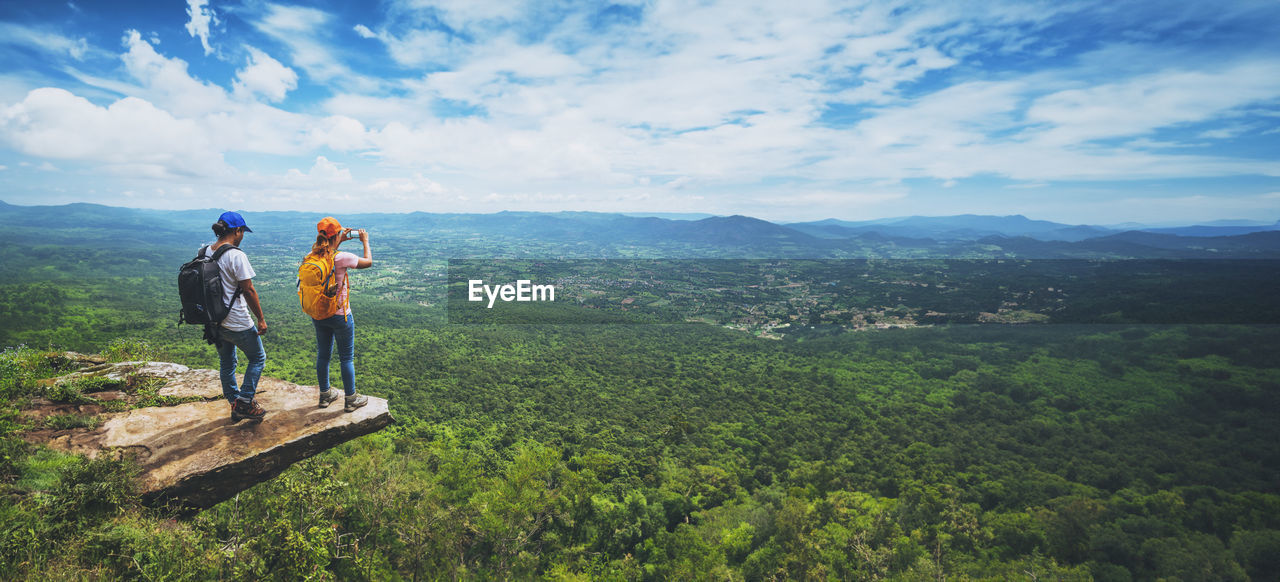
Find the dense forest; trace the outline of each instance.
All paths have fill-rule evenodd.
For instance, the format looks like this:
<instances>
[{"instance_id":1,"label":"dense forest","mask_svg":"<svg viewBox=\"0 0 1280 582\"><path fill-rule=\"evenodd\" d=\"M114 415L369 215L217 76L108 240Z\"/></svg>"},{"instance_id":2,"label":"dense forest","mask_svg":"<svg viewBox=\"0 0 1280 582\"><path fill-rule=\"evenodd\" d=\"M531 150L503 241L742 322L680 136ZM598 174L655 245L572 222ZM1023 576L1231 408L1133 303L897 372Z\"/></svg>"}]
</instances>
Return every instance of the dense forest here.
<instances>
[{"instance_id":1,"label":"dense forest","mask_svg":"<svg viewBox=\"0 0 1280 582\"><path fill-rule=\"evenodd\" d=\"M25 444L21 434L36 427L18 412L34 396L49 396L35 380L59 374L58 350L100 352L115 360L152 359L212 368L218 360L195 328L177 326L173 273L195 248L157 238L112 246L86 244L83 233L59 232L40 240L8 240L23 252L0 267L0 394L7 404L0 412L0 576L11 579L121 578L169 579L928 580L1273 580L1280 571L1280 407L1280 327L1272 325L970 325L806 335L773 342L712 325L462 325L449 323L442 305L390 292L385 264L354 276L359 389L389 399L399 424L318 455L188 521L137 503L127 459L88 461ZM314 384L312 330L293 297L289 250L254 249L269 322L267 375ZM384 247L393 260L409 251Z\"/></svg>"}]
</instances>

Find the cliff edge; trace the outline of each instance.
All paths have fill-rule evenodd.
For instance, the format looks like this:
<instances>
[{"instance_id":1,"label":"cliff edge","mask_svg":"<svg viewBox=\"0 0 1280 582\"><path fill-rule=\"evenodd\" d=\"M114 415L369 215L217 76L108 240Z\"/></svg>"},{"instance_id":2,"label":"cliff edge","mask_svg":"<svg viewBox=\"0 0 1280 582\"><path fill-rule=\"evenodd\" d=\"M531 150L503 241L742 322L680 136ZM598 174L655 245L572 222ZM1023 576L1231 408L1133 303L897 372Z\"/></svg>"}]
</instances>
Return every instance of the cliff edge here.
<instances>
[{"instance_id":1,"label":"cliff edge","mask_svg":"<svg viewBox=\"0 0 1280 582\"><path fill-rule=\"evenodd\" d=\"M78 354L70 354L89 367L45 382L55 385L83 387L84 397L73 403L42 402L24 414L43 417L65 413L97 415L93 428L33 431L26 436L28 441L92 458L102 454L133 456L139 466L138 484L145 503L155 506L168 506L188 514L212 506L260 482L271 479L293 463L360 436L377 431L394 422L385 399L370 397L368 405L349 413L344 411L341 398L327 408L317 407L317 386L304 386L262 376L256 399L269 412L263 421L230 422L230 406L222 397L218 371L157 362L104 363Z\"/></svg>"}]
</instances>

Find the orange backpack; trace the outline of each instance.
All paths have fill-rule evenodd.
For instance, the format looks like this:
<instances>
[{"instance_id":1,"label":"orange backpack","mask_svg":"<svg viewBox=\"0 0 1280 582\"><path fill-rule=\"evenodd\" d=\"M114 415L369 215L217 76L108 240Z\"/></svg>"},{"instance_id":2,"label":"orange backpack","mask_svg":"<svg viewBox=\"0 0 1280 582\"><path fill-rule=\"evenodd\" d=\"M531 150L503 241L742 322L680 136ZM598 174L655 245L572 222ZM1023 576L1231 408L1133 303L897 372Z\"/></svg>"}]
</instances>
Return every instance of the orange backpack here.
<instances>
[{"instance_id":1,"label":"orange backpack","mask_svg":"<svg viewBox=\"0 0 1280 582\"><path fill-rule=\"evenodd\" d=\"M341 306L337 297L338 288L336 282L330 283L334 273L333 256L321 257L314 254L308 254L300 265L297 276L298 293L303 311L316 320L326 319L334 315Z\"/></svg>"}]
</instances>

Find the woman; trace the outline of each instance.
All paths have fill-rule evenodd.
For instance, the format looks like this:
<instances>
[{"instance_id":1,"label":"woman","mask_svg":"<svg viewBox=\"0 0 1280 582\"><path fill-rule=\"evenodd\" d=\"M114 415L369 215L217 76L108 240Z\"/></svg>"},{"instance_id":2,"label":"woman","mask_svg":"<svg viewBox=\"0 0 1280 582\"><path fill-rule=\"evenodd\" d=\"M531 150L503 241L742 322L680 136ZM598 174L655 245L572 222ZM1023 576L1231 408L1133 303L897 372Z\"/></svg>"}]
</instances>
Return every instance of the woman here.
<instances>
[{"instance_id":1,"label":"woman","mask_svg":"<svg viewBox=\"0 0 1280 582\"><path fill-rule=\"evenodd\" d=\"M355 388L354 355L354 322L349 303L349 289L346 271L350 268L364 269L373 265L367 231L361 229L353 233L351 229L344 229L337 220L327 216L317 224L318 234L311 253L325 260L332 258L334 266L333 270L339 308L333 316L320 320L313 319L317 342L316 368L320 390L319 407L325 407L338 398L337 391L331 389L329 381L329 367L335 338L337 344L341 374L345 395L345 411L350 412L367 404L368 397L357 393ZM339 244L358 237L363 245L363 258L350 253L338 251Z\"/></svg>"}]
</instances>

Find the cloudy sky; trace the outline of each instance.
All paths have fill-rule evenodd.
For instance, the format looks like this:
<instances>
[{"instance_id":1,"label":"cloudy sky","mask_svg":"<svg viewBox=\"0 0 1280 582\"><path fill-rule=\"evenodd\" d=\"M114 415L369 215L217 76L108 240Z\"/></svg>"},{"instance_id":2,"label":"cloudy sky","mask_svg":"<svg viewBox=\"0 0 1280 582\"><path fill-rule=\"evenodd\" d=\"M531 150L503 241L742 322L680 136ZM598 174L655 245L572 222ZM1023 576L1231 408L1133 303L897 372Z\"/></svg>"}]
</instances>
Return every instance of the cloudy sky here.
<instances>
[{"instance_id":1,"label":"cloudy sky","mask_svg":"<svg viewBox=\"0 0 1280 582\"><path fill-rule=\"evenodd\" d=\"M1280 2L1019 2L623 1L398 0L293 4L251 0L211 0L39 2L0 0L0 200L16 204L53 204L78 201L151 208L237 208L247 210L493 212L503 210L569 210L737 213L775 220L958 214L1015 214L1078 224L1201 222L1218 219L1280 220Z\"/></svg>"}]
</instances>

